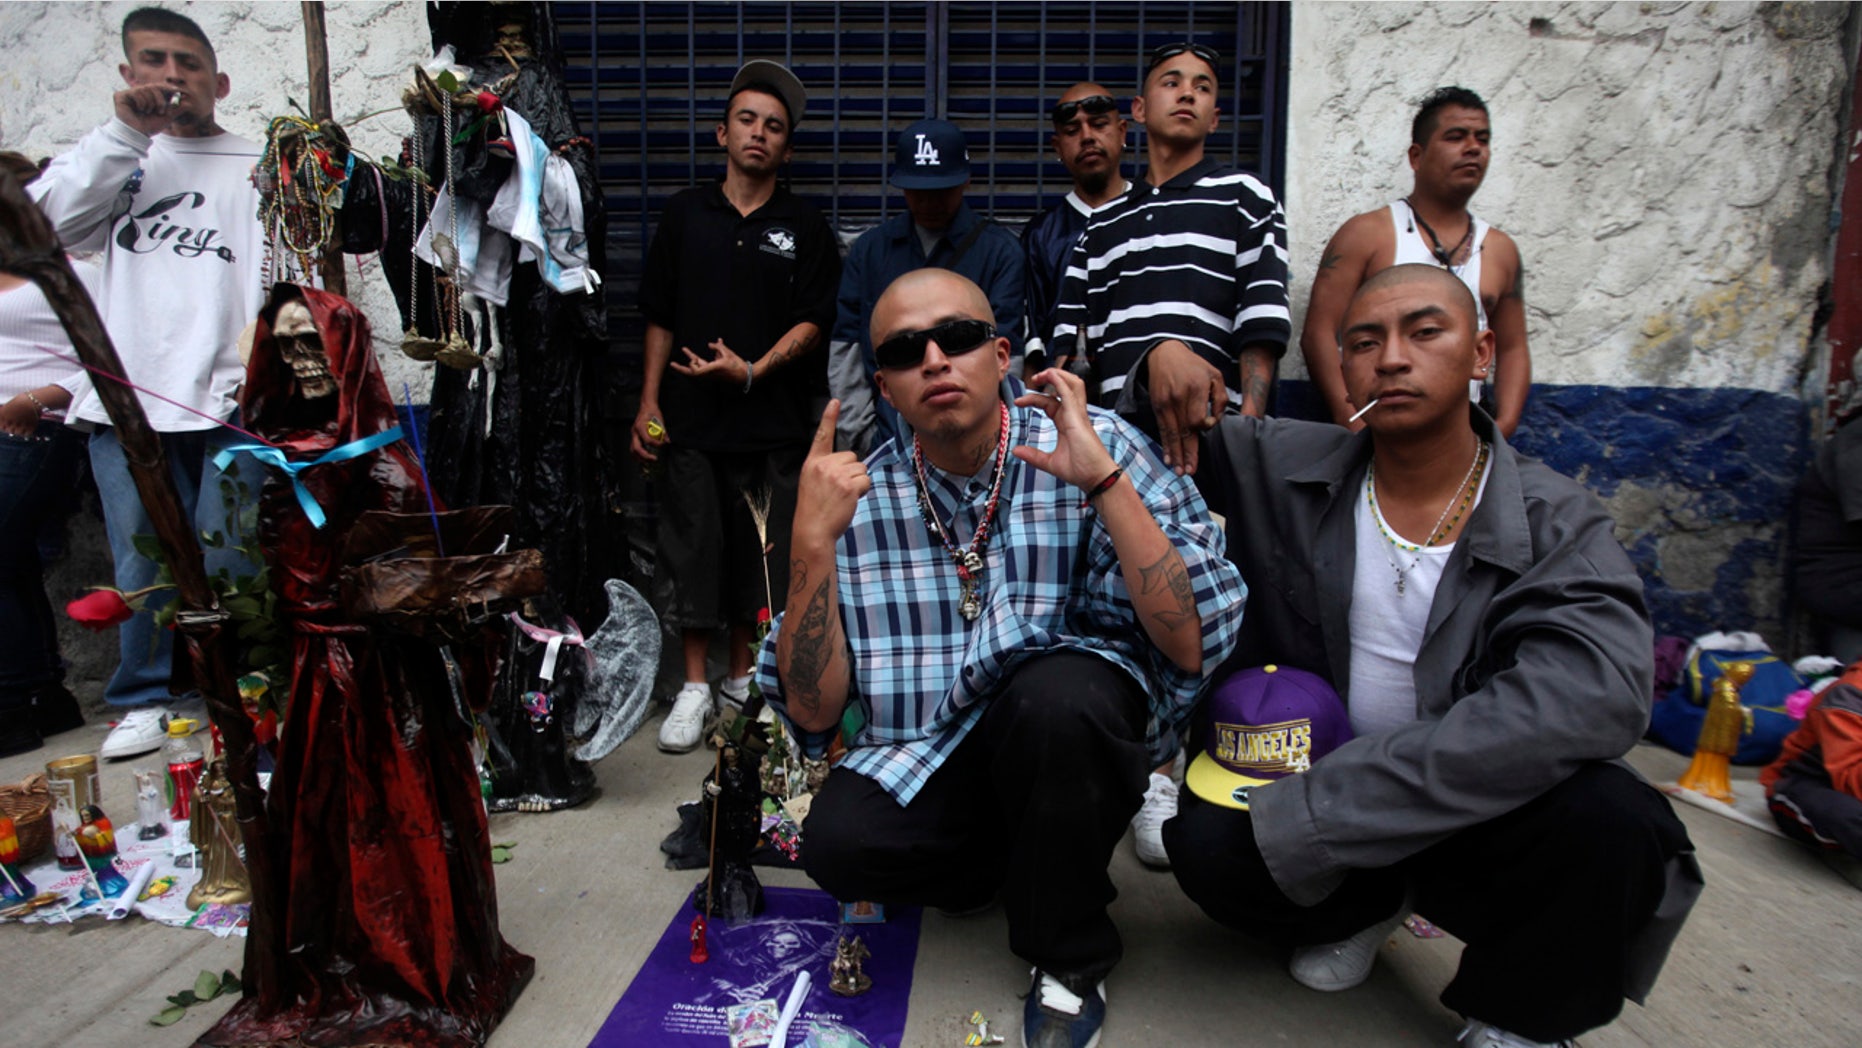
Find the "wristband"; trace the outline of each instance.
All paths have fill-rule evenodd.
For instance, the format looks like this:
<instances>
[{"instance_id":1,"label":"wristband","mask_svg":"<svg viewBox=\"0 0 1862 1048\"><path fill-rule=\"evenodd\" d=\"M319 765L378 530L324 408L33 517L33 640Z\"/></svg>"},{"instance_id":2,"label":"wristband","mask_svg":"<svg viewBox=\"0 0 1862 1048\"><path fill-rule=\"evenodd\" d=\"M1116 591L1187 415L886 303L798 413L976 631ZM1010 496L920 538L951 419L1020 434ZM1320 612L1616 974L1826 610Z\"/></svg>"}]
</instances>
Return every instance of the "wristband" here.
<instances>
[{"instance_id":1,"label":"wristband","mask_svg":"<svg viewBox=\"0 0 1862 1048\"><path fill-rule=\"evenodd\" d=\"M25 391L25 395L39 410L43 414L51 414L53 413L36 395L31 389Z\"/></svg>"},{"instance_id":2,"label":"wristband","mask_svg":"<svg viewBox=\"0 0 1862 1048\"><path fill-rule=\"evenodd\" d=\"M1080 505L1082 509L1089 508L1093 499L1102 494L1113 487L1123 475L1122 468L1115 467L1104 479L1087 492Z\"/></svg>"},{"instance_id":3,"label":"wristband","mask_svg":"<svg viewBox=\"0 0 1862 1048\"><path fill-rule=\"evenodd\" d=\"M754 378L754 361L746 361L746 380L743 389L743 393L748 394L751 390Z\"/></svg>"}]
</instances>

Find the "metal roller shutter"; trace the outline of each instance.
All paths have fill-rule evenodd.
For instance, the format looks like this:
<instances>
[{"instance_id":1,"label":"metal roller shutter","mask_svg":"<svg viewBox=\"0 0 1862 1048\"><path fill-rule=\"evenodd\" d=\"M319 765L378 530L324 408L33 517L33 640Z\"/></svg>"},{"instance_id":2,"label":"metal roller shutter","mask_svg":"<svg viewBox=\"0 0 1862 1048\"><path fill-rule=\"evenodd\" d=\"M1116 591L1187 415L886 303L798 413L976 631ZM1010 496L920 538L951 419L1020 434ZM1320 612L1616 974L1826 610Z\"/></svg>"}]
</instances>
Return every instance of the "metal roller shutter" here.
<instances>
[{"instance_id":1,"label":"metal roller shutter","mask_svg":"<svg viewBox=\"0 0 1862 1048\"><path fill-rule=\"evenodd\" d=\"M1281 185L1288 12L1275 3L1109 3L1071 4L954 2L944 3L553 3L570 88L585 130L596 143L608 208L611 331L619 357L638 355L642 328L635 306L642 257L660 208L671 194L721 172L722 155L713 138L733 71L749 57L777 58L792 68L809 89L808 113L796 135L792 187L824 208L845 242L903 204L885 182L893 137L909 122L931 114L953 120L967 131L974 172L970 202L999 221L1016 228L1070 185L1049 149L1046 110L1063 89L1080 80L1099 80L1123 100L1133 94L1142 59L1151 47L1188 38L1216 47L1223 54L1222 127L1210 144L1211 152ZM1128 175L1141 165L1142 131L1134 128Z\"/></svg>"}]
</instances>

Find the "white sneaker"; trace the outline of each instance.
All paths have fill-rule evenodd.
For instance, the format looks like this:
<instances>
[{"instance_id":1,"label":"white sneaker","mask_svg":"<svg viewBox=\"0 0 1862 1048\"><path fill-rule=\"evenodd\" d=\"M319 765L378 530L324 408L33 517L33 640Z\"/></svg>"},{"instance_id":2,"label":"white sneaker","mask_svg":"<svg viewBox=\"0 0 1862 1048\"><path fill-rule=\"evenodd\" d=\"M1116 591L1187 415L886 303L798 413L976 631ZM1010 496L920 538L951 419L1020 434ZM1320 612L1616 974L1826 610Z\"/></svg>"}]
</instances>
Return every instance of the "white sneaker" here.
<instances>
[{"instance_id":1,"label":"white sneaker","mask_svg":"<svg viewBox=\"0 0 1862 1048\"><path fill-rule=\"evenodd\" d=\"M1457 1041L1467 1048L1568 1048L1575 1048L1576 1041L1542 1042L1534 1041L1477 1020L1470 1020L1457 1037Z\"/></svg>"},{"instance_id":2,"label":"white sneaker","mask_svg":"<svg viewBox=\"0 0 1862 1048\"><path fill-rule=\"evenodd\" d=\"M1135 850L1141 862L1154 869L1170 869L1171 863L1161 837L1161 827L1178 812L1178 786L1170 777L1152 771L1142 805L1131 821Z\"/></svg>"},{"instance_id":3,"label":"white sneaker","mask_svg":"<svg viewBox=\"0 0 1862 1048\"><path fill-rule=\"evenodd\" d=\"M671 710L661 725L658 741L659 748L664 752L683 753L693 751L702 740L705 723L713 710L713 697L708 683L688 683L676 695Z\"/></svg>"},{"instance_id":4,"label":"white sneaker","mask_svg":"<svg viewBox=\"0 0 1862 1048\"><path fill-rule=\"evenodd\" d=\"M1340 942L1299 947L1294 951L1289 967L1290 973L1296 981L1312 989L1327 992L1343 991L1360 985L1369 977L1378 951L1407 915L1407 910L1400 910L1397 914Z\"/></svg>"},{"instance_id":5,"label":"white sneaker","mask_svg":"<svg viewBox=\"0 0 1862 1048\"><path fill-rule=\"evenodd\" d=\"M721 684L719 690L721 700L741 711L749 697L749 686L751 679L750 674L739 678L726 677Z\"/></svg>"},{"instance_id":6,"label":"white sneaker","mask_svg":"<svg viewBox=\"0 0 1862 1048\"><path fill-rule=\"evenodd\" d=\"M148 705L128 709L119 719L101 745L99 753L103 759L119 759L137 756L155 751L161 748L165 740L166 724L170 711L169 707L162 705Z\"/></svg>"}]
</instances>

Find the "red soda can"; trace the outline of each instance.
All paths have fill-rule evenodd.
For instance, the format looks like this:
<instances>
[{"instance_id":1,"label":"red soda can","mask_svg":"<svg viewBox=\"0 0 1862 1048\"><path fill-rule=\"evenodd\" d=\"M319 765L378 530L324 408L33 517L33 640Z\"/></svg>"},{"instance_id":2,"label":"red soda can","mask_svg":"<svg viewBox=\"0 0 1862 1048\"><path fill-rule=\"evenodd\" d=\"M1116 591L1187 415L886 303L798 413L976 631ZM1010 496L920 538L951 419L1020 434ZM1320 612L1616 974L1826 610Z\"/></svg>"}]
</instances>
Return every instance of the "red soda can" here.
<instances>
[{"instance_id":1,"label":"red soda can","mask_svg":"<svg viewBox=\"0 0 1862 1048\"><path fill-rule=\"evenodd\" d=\"M198 757L191 760L167 764L169 812L171 820L189 820L191 797L203 773L205 764L204 758Z\"/></svg>"}]
</instances>

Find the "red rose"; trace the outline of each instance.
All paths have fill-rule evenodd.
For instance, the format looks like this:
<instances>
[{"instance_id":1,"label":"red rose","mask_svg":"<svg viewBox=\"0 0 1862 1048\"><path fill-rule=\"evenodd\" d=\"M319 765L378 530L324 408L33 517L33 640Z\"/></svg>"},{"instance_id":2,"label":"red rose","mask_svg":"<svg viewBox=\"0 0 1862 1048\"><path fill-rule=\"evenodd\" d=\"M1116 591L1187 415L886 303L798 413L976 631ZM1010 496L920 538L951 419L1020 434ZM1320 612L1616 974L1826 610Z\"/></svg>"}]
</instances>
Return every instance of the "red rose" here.
<instances>
[{"instance_id":1,"label":"red rose","mask_svg":"<svg viewBox=\"0 0 1862 1048\"><path fill-rule=\"evenodd\" d=\"M98 589L69 603L66 610L69 617L81 625L99 631L121 624L133 617L134 612L118 591L111 589Z\"/></svg>"},{"instance_id":2,"label":"red rose","mask_svg":"<svg viewBox=\"0 0 1862 1048\"><path fill-rule=\"evenodd\" d=\"M490 91L480 91L476 97L477 106L485 113L496 113L502 106L502 102L499 96Z\"/></svg>"},{"instance_id":3,"label":"red rose","mask_svg":"<svg viewBox=\"0 0 1862 1048\"><path fill-rule=\"evenodd\" d=\"M770 608L764 607L758 610L757 615L757 622L759 626L765 626L769 624L771 620Z\"/></svg>"},{"instance_id":4,"label":"red rose","mask_svg":"<svg viewBox=\"0 0 1862 1048\"><path fill-rule=\"evenodd\" d=\"M277 714L273 711L268 710L255 722L254 733L256 741L262 745L270 745L277 737Z\"/></svg>"}]
</instances>

